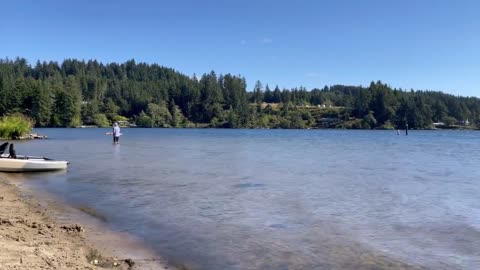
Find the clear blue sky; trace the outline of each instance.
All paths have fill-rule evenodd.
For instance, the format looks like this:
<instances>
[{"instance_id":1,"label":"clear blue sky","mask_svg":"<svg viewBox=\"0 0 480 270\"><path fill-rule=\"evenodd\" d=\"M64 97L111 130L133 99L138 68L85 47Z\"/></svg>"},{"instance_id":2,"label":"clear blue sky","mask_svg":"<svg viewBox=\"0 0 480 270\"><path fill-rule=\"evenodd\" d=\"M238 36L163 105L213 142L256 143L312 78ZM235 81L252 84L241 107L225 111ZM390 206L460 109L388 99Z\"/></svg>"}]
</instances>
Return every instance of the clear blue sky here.
<instances>
[{"instance_id":1,"label":"clear blue sky","mask_svg":"<svg viewBox=\"0 0 480 270\"><path fill-rule=\"evenodd\" d=\"M34 64L37 59L61 61L66 58L95 59L104 62L121 62L130 59L172 67L185 74L201 74L214 70L218 73L240 74L246 77L250 90L257 79L272 86L289 87L304 86L309 89L333 84L368 85L371 80L382 80L393 87L440 90L454 94L480 96L480 0L375 0L288 1L276 0L236 1L222 0L133 1L107 0L59 1L16 0L2 2L0 20L0 57L24 57Z\"/></svg>"}]
</instances>

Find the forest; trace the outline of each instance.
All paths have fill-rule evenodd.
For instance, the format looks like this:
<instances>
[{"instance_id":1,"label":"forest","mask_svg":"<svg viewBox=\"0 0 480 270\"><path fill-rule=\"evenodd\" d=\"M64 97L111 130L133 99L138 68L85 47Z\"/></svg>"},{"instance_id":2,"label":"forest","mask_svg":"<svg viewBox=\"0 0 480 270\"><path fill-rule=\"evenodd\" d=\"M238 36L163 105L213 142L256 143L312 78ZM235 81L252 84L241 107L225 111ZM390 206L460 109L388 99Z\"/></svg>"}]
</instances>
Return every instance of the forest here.
<instances>
[{"instance_id":1,"label":"forest","mask_svg":"<svg viewBox=\"0 0 480 270\"><path fill-rule=\"evenodd\" d=\"M67 59L60 63L54 61L31 64L24 58L0 59L0 115L23 114L32 118L36 127L65 127L92 126L106 127L117 121L141 127L206 127L229 128L336 128L359 129L402 129L407 126L413 129L451 128L480 128L480 98L455 96L437 91L396 89L380 81L372 82L368 87L336 85L308 90L303 87L284 89L263 84L259 81L250 89L241 75L206 73L199 77L186 75L173 69L156 64L137 63L134 59L121 63L102 63L95 60L83 60Z\"/></svg>"}]
</instances>

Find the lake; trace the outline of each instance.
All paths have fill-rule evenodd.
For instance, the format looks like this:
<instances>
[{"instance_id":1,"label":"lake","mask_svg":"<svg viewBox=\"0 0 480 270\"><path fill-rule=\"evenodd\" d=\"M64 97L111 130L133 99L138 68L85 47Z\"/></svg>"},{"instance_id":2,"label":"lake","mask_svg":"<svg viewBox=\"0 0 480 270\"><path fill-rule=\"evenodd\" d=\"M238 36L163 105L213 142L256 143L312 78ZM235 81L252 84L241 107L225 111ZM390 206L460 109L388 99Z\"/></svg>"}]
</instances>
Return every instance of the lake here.
<instances>
[{"instance_id":1,"label":"lake","mask_svg":"<svg viewBox=\"0 0 480 270\"><path fill-rule=\"evenodd\" d=\"M104 134L111 129L35 129L38 133L48 135L50 139L16 143L17 154L41 155L71 161L67 174L25 174L32 186L60 196L73 205L85 205L93 208L107 218L106 224L115 230L126 231L143 239L161 255L171 260L184 262L196 269L374 269L373 264L389 270L389 260L430 269L480 269L480 132L464 131L410 131L408 137L395 131L293 130L151 129L123 129L119 145L112 145L110 136Z\"/></svg>"}]
</instances>

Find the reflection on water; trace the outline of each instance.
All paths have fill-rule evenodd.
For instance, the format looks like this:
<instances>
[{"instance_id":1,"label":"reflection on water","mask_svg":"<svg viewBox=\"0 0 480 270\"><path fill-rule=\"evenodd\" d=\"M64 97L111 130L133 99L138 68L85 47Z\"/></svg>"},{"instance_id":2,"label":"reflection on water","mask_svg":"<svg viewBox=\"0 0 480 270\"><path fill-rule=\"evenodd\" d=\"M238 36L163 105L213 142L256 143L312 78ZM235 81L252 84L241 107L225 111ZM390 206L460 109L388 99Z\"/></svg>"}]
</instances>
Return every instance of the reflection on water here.
<instances>
[{"instance_id":1,"label":"reflection on water","mask_svg":"<svg viewBox=\"0 0 480 270\"><path fill-rule=\"evenodd\" d=\"M104 136L105 129L45 129L38 132L49 136L50 140L29 142L17 145L17 152L69 160L71 164L67 174L27 174L31 184L62 196L73 204L91 208L101 213L112 227L142 237L161 254L172 260L184 261L198 269L400 269L412 264L431 269L480 269L480 166L480 132L412 131L409 136L397 136L395 132L385 131L188 130L148 129L124 129L120 145L112 145L110 136Z\"/></svg>"}]
</instances>

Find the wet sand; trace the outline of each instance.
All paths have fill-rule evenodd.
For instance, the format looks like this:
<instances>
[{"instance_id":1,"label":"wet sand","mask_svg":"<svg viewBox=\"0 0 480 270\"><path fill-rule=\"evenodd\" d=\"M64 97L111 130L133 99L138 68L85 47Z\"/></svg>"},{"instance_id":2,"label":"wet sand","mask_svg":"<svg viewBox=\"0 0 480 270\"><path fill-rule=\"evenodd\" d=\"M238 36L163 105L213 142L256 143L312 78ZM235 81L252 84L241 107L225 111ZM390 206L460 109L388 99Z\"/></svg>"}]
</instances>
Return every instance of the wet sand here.
<instances>
[{"instance_id":1,"label":"wet sand","mask_svg":"<svg viewBox=\"0 0 480 270\"><path fill-rule=\"evenodd\" d=\"M72 209L69 210L64 206L51 200L40 203L26 192L16 186L22 183L0 176L0 269L107 269L173 269L147 248L142 246L141 241L132 238L126 234L112 232L100 223L90 222L85 225L75 222L81 219L81 215L76 215L77 218L72 218L75 214Z\"/></svg>"}]
</instances>

